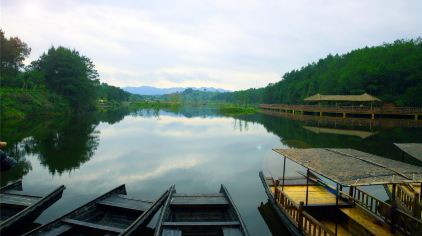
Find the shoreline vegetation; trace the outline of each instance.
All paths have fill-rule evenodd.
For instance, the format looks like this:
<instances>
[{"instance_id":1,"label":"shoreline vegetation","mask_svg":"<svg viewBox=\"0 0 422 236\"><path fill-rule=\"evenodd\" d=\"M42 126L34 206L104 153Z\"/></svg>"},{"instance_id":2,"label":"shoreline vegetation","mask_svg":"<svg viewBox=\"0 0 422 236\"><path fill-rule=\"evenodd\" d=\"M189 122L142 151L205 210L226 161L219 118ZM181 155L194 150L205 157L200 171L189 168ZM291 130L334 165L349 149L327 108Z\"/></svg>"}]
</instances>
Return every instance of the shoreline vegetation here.
<instances>
[{"instance_id":1,"label":"shoreline vegetation","mask_svg":"<svg viewBox=\"0 0 422 236\"><path fill-rule=\"evenodd\" d=\"M105 112L121 109L164 109L177 110L184 106L201 107L206 106L222 114L231 116L238 115L253 114L259 111L258 105L263 103L303 104L303 98L318 93L325 94L354 94L368 92L386 102L397 105L422 106L422 69L422 39L398 40L393 43L357 49L343 55L329 55L325 58L301 68L284 74L279 82L263 87L231 92L220 92L203 90L187 89L181 92L157 96L148 96L132 94L120 88L99 82L99 75L92 61L75 50L63 47L52 47L27 66L22 63L29 55L31 50L29 46L17 37L6 38L4 32L0 29L1 50L0 97L0 120L11 119L25 119L35 117L75 114L82 114L96 111Z\"/></svg>"}]
</instances>

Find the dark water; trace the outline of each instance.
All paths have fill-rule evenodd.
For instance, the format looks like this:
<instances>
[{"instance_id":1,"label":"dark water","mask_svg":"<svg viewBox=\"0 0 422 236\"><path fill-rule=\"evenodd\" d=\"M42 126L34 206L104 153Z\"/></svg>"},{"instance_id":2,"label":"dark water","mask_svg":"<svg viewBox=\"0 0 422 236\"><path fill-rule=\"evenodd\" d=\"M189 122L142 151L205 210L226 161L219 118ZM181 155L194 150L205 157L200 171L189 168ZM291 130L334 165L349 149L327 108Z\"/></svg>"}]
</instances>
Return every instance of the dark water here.
<instances>
[{"instance_id":1,"label":"dark water","mask_svg":"<svg viewBox=\"0 0 422 236\"><path fill-rule=\"evenodd\" d=\"M251 235L271 235L271 231L279 234L284 230L276 227L269 228L265 222L277 222L266 205L261 206L267 199L258 176L260 169L274 176L281 175L282 159L270 149L284 147L333 147L352 148L421 166L421 162L403 153L392 144L396 142L422 142L422 128L410 128L410 126L422 127L417 123L408 122L393 124L362 121L339 122L328 119L318 120L313 118L303 121L284 117L277 117L261 114L233 117L218 115L212 109L202 108L184 108L177 111L142 110L135 112L121 111L51 119L35 119L23 121L2 121L0 139L9 142L7 152L19 161L18 166L14 169L1 174L1 185L22 177L25 191L42 192L62 184L67 187L62 198L37 219L37 223L45 223L71 210L93 198L121 184L125 184L129 195L145 199L154 199L174 183L178 192L217 192L222 184L226 185L239 209ZM300 167L288 161L287 175L296 175ZM372 188L367 190L382 198L386 198L382 188Z\"/></svg>"}]
</instances>

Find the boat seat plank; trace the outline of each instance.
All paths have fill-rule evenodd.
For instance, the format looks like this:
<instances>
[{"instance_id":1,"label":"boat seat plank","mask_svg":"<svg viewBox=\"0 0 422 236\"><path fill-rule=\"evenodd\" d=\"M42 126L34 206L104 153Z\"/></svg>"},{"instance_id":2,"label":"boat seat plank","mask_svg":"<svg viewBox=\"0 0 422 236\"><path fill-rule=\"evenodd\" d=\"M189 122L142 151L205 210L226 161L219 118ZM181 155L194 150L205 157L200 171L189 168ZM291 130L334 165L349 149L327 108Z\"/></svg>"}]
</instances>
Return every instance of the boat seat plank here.
<instances>
[{"instance_id":1,"label":"boat seat plank","mask_svg":"<svg viewBox=\"0 0 422 236\"><path fill-rule=\"evenodd\" d=\"M173 197L170 204L174 206L175 205L228 205L229 203L225 197L220 195L216 196L203 196L192 195L188 196L173 196Z\"/></svg>"},{"instance_id":2,"label":"boat seat plank","mask_svg":"<svg viewBox=\"0 0 422 236\"><path fill-rule=\"evenodd\" d=\"M44 232L42 232L42 235L47 236L56 236L61 235L72 229L72 227L71 225L63 224L58 227L52 228L51 230Z\"/></svg>"},{"instance_id":3,"label":"boat seat plank","mask_svg":"<svg viewBox=\"0 0 422 236\"><path fill-rule=\"evenodd\" d=\"M373 220L375 219L369 215L362 210L358 208L354 207L355 208L340 208L340 210L352 220L370 232L375 235L396 235L392 233L391 233L390 229L387 224L377 221Z\"/></svg>"},{"instance_id":4,"label":"boat seat plank","mask_svg":"<svg viewBox=\"0 0 422 236\"><path fill-rule=\"evenodd\" d=\"M88 222L76 220L68 218L64 219L61 220L61 221L68 224L78 226L95 229L105 231L107 232L120 233L124 232L124 229L104 225L96 224Z\"/></svg>"},{"instance_id":5,"label":"boat seat plank","mask_svg":"<svg viewBox=\"0 0 422 236\"><path fill-rule=\"evenodd\" d=\"M205 193L207 194L197 193L192 194L186 193L175 193L171 196L176 197L225 197L225 195L221 193Z\"/></svg>"},{"instance_id":6,"label":"boat seat plank","mask_svg":"<svg viewBox=\"0 0 422 236\"><path fill-rule=\"evenodd\" d=\"M224 227L222 228L223 234L225 236L243 236L243 234L241 230L239 229L241 228L228 227Z\"/></svg>"},{"instance_id":7,"label":"boat seat plank","mask_svg":"<svg viewBox=\"0 0 422 236\"><path fill-rule=\"evenodd\" d=\"M143 212L147 210L152 204L151 202L134 199L129 198L124 195L116 194L113 195L99 202L98 203L98 204L108 206L126 209Z\"/></svg>"},{"instance_id":8,"label":"boat seat plank","mask_svg":"<svg viewBox=\"0 0 422 236\"><path fill-rule=\"evenodd\" d=\"M30 193L23 191L15 190L11 189L13 190L7 190L2 193L5 194L10 194L23 196L34 197L42 198L43 196L35 194Z\"/></svg>"},{"instance_id":9,"label":"boat seat plank","mask_svg":"<svg viewBox=\"0 0 422 236\"><path fill-rule=\"evenodd\" d=\"M322 186L308 186L308 204L311 206L327 206L336 205L336 195L332 193ZM298 204L300 201L306 202L306 186L284 186L284 189L280 187L277 189L283 190L288 197ZM341 206L346 206L350 205L350 203L339 198L338 204ZM270 190L274 192L274 187Z\"/></svg>"},{"instance_id":10,"label":"boat seat plank","mask_svg":"<svg viewBox=\"0 0 422 236\"><path fill-rule=\"evenodd\" d=\"M30 206L40 200L40 197L26 196L17 195L9 194L0 194L0 203L3 204L19 206Z\"/></svg>"},{"instance_id":11,"label":"boat seat plank","mask_svg":"<svg viewBox=\"0 0 422 236\"><path fill-rule=\"evenodd\" d=\"M169 229L165 228L164 230L163 228L163 232L162 235L165 236L182 236L182 231L178 229Z\"/></svg>"},{"instance_id":12,"label":"boat seat plank","mask_svg":"<svg viewBox=\"0 0 422 236\"><path fill-rule=\"evenodd\" d=\"M214 222L207 221L205 222L163 222L162 225L165 226L171 227L172 226L236 226L240 225L240 222L238 221L232 221Z\"/></svg>"}]
</instances>

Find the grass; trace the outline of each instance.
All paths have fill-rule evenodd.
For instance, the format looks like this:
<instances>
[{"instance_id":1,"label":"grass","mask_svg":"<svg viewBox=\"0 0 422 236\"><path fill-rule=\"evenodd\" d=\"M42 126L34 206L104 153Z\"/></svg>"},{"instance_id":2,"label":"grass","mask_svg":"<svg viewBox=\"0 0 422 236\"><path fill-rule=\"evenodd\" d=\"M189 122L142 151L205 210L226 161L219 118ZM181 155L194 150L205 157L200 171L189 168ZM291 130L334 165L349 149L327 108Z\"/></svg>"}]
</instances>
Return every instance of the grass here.
<instances>
[{"instance_id":1,"label":"grass","mask_svg":"<svg viewBox=\"0 0 422 236\"><path fill-rule=\"evenodd\" d=\"M228 115L241 115L254 114L258 112L258 110L257 108L253 106L249 106L234 104L222 104L218 106L218 110L221 114Z\"/></svg>"},{"instance_id":2,"label":"grass","mask_svg":"<svg viewBox=\"0 0 422 236\"><path fill-rule=\"evenodd\" d=\"M18 119L16 120L24 119L30 116L55 115L68 113L70 109L68 104L62 97L52 93L47 90L42 88L27 90L28 89L8 88L0 88L0 108L1 112L0 115L0 119L4 120L7 119Z\"/></svg>"},{"instance_id":3,"label":"grass","mask_svg":"<svg viewBox=\"0 0 422 236\"><path fill-rule=\"evenodd\" d=\"M128 106L132 109L162 109L179 108L183 105L180 103L169 102L151 101L135 101L137 102L133 102Z\"/></svg>"}]
</instances>

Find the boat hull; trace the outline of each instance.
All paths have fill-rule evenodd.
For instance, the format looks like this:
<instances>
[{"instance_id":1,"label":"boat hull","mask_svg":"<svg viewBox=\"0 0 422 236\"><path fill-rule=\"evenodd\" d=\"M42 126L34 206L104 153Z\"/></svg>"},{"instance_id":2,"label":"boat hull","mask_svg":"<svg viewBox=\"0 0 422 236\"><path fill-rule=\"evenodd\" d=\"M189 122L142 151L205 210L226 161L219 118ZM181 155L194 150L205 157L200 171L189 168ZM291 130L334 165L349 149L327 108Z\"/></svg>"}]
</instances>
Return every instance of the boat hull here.
<instances>
[{"instance_id":1,"label":"boat hull","mask_svg":"<svg viewBox=\"0 0 422 236\"><path fill-rule=\"evenodd\" d=\"M261 171L259 174L261 181L263 185L269 201L271 205L283 223L284 225L291 234L295 236L300 236L304 235L295 225L277 204L270 190L268 185L267 185L265 177Z\"/></svg>"}]
</instances>

